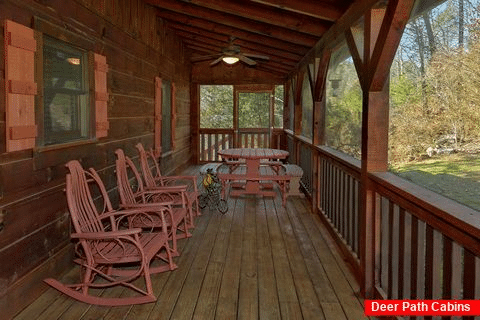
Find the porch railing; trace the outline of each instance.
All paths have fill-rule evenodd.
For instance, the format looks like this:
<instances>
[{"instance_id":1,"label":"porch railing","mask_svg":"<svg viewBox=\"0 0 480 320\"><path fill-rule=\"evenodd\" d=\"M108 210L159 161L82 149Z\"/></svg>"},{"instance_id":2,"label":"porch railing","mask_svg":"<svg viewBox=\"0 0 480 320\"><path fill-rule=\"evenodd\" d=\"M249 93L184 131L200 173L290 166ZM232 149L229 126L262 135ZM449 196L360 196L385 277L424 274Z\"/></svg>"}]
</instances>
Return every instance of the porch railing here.
<instances>
[{"instance_id":1,"label":"porch railing","mask_svg":"<svg viewBox=\"0 0 480 320\"><path fill-rule=\"evenodd\" d=\"M373 261L365 262L373 266L375 288L371 288L379 298L390 299L480 299L480 212L473 210L428 190L408 182L390 173L369 174L375 198L373 221L373 230L367 230L368 236L374 235L372 247L365 249L373 251ZM319 213L354 267L360 282L361 276L361 247L365 248L360 232L361 228L361 165L360 161L328 147L314 146L306 139L287 132L287 145L293 161L307 173L311 173L311 185L306 185L305 189L311 198L314 210Z\"/></svg>"},{"instance_id":2,"label":"porch railing","mask_svg":"<svg viewBox=\"0 0 480 320\"><path fill-rule=\"evenodd\" d=\"M279 129L270 130L266 128L251 128L247 129L239 129L236 134L234 129L199 129L199 162L209 162L222 161L217 152L220 150L236 147L245 148L280 148L281 143L280 139L283 134L283 130Z\"/></svg>"},{"instance_id":3,"label":"porch railing","mask_svg":"<svg viewBox=\"0 0 480 320\"><path fill-rule=\"evenodd\" d=\"M480 212L471 209L404 180L390 173L373 174L371 176L376 194L376 206L377 222L375 234L379 236L377 247L377 292L381 297L391 299L471 299L480 298Z\"/></svg>"},{"instance_id":4,"label":"porch railing","mask_svg":"<svg viewBox=\"0 0 480 320\"><path fill-rule=\"evenodd\" d=\"M220 157L218 154L219 150L227 149L233 147L234 135L234 129L200 129L199 140L199 162L210 162L221 161Z\"/></svg>"}]
</instances>

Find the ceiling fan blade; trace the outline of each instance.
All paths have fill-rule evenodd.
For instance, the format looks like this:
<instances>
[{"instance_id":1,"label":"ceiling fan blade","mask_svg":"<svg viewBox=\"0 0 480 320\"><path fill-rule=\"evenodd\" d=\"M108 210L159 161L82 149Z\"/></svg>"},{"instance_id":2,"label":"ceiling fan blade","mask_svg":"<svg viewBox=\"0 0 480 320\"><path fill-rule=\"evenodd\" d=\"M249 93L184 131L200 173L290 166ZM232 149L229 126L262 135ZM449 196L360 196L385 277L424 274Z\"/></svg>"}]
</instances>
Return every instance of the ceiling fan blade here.
<instances>
[{"instance_id":1,"label":"ceiling fan blade","mask_svg":"<svg viewBox=\"0 0 480 320\"><path fill-rule=\"evenodd\" d=\"M210 66L212 66L218 63L222 60L223 56L222 54L221 56L212 62L211 61Z\"/></svg>"},{"instance_id":2,"label":"ceiling fan blade","mask_svg":"<svg viewBox=\"0 0 480 320\"><path fill-rule=\"evenodd\" d=\"M207 55L203 56L193 57L189 60L192 62L198 62L213 59L211 58L216 58L222 55L223 54L218 53L218 54Z\"/></svg>"},{"instance_id":3,"label":"ceiling fan blade","mask_svg":"<svg viewBox=\"0 0 480 320\"><path fill-rule=\"evenodd\" d=\"M247 53L243 53L243 55L247 57L256 58L260 59L269 60L269 57L264 55L254 54Z\"/></svg>"},{"instance_id":4,"label":"ceiling fan blade","mask_svg":"<svg viewBox=\"0 0 480 320\"><path fill-rule=\"evenodd\" d=\"M257 65L255 64L257 63L253 60L249 58L242 54L239 54L235 56L237 57L243 62L251 66Z\"/></svg>"}]
</instances>

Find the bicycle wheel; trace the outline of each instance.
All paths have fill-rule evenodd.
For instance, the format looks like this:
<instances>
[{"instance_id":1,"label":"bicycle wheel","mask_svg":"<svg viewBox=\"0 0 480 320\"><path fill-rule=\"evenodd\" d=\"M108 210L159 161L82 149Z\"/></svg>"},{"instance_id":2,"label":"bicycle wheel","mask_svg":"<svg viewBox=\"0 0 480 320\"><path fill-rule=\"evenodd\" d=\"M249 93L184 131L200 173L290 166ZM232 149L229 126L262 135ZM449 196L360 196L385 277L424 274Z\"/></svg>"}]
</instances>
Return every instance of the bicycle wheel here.
<instances>
[{"instance_id":1,"label":"bicycle wheel","mask_svg":"<svg viewBox=\"0 0 480 320\"><path fill-rule=\"evenodd\" d=\"M200 196L199 194L198 200L198 204L201 209L203 209L207 206L208 202L208 196L205 194L201 194Z\"/></svg>"},{"instance_id":2,"label":"bicycle wheel","mask_svg":"<svg viewBox=\"0 0 480 320\"><path fill-rule=\"evenodd\" d=\"M228 210L228 204L226 200L222 199L218 200L217 209L220 213L225 214Z\"/></svg>"}]
</instances>

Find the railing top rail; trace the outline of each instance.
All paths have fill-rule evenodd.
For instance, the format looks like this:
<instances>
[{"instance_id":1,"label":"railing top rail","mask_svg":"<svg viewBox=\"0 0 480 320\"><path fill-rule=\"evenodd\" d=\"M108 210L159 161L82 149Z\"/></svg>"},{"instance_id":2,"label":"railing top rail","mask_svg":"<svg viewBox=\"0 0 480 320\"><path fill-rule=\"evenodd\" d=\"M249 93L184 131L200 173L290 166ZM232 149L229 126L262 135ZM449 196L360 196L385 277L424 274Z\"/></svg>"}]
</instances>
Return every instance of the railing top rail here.
<instances>
[{"instance_id":1,"label":"railing top rail","mask_svg":"<svg viewBox=\"0 0 480 320\"><path fill-rule=\"evenodd\" d=\"M200 127L199 132L203 134L208 133L233 133L234 131L234 129L232 128L201 128Z\"/></svg>"},{"instance_id":2,"label":"railing top rail","mask_svg":"<svg viewBox=\"0 0 480 320\"><path fill-rule=\"evenodd\" d=\"M237 130L241 133L267 133L269 132L269 128L240 128Z\"/></svg>"},{"instance_id":3,"label":"railing top rail","mask_svg":"<svg viewBox=\"0 0 480 320\"><path fill-rule=\"evenodd\" d=\"M388 197L393 197L392 201L399 205L428 224L441 231L479 256L480 256L480 248L477 246L480 241L480 212L445 197L401 178L392 173L386 172L384 173L371 173L369 176L374 183L376 188L379 193Z\"/></svg>"}]
</instances>

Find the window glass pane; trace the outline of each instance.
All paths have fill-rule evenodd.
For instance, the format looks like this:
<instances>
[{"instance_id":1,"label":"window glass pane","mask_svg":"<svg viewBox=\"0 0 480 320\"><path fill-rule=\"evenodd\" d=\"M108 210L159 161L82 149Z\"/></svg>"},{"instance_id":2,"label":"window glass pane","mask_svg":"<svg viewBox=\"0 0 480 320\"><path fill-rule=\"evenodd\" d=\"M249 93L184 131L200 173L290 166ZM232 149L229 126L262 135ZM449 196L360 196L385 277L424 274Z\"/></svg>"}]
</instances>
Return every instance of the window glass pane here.
<instances>
[{"instance_id":1,"label":"window glass pane","mask_svg":"<svg viewBox=\"0 0 480 320\"><path fill-rule=\"evenodd\" d=\"M362 92L356 71L347 46L344 44L332 54L327 75L326 99L327 103L326 108L326 144L358 159L361 157L361 130L362 108Z\"/></svg>"},{"instance_id":2,"label":"window glass pane","mask_svg":"<svg viewBox=\"0 0 480 320\"><path fill-rule=\"evenodd\" d=\"M171 115L172 99L172 95L171 97L172 91L171 82L167 80L163 80L162 83L162 153L165 153L171 151Z\"/></svg>"},{"instance_id":3,"label":"window glass pane","mask_svg":"<svg viewBox=\"0 0 480 320\"><path fill-rule=\"evenodd\" d=\"M44 108L44 139L46 145L51 144L60 143L87 138L88 136L88 110L87 106L88 102L87 77L87 61L86 52L49 37L45 37L43 48L43 74L44 96L43 104Z\"/></svg>"},{"instance_id":4,"label":"window glass pane","mask_svg":"<svg viewBox=\"0 0 480 320\"><path fill-rule=\"evenodd\" d=\"M282 85L277 85L275 86L274 107L274 127L279 128L283 128L283 121L284 99L284 86Z\"/></svg>"},{"instance_id":5,"label":"window glass pane","mask_svg":"<svg viewBox=\"0 0 480 320\"><path fill-rule=\"evenodd\" d=\"M200 85L200 128L233 128L233 86L229 85Z\"/></svg>"},{"instance_id":6,"label":"window glass pane","mask_svg":"<svg viewBox=\"0 0 480 320\"><path fill-rule=\"evenodd\" d=\"M293 131L295 130L294 125L295 106L294 99L293 88L294 87L290 86L289 93L288 106L289 104L289 117L290 115L289 122L289 129Z\"/></svg>"},{"instance_id":7,"label":"window glass pane","mask_svg":"<svg viewBox=\"0 0 480 320\"><path fill-rule=\"evenodd\" d=\"M302 135L308 138L312 138L312 129L313 107L313 101L310 83L307 71L305 73L304 78L302 86Z\"/></svg>"},{"instance_id":8,"label":"window glass pane","mask_svg":"<svg viewBox=\"0 0 480 320\"><path fill-rule=\"evenodd\" d=\"M240 92L238 101L239 109L239 128L269 128L270 108L270 92Z\"/></svg>"},{"instance_id":9,"label":"window glass pane","mask_svg":"<svg viewBox=\"0 0 480 320\"><path fill-rule=\"evenodd\" d=\"M479 92L480 74L480 22L479 1L456 1L450 0L419 14L407 24L390 71L390 112L389 159L391 171L413 182L480 211L480 201L478 195L480 191L479 177L480 173L480 96Z\"/></svg>"}]
</instances>

